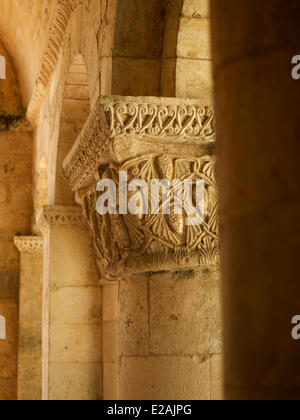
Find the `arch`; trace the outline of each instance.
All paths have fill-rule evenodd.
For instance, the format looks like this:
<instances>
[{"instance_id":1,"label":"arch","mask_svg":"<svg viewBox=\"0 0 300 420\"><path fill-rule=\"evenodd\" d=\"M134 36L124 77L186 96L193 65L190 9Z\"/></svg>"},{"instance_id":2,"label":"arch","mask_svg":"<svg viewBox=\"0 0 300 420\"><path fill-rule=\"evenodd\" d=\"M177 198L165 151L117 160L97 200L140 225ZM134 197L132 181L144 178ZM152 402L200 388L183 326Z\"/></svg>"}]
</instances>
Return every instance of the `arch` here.
<instances>
[{"instance_id":1,"label":"arch","mask_svg":"<svg viewBox=\"0 0 300 420\"><path fill-rule=\"evenodd\" d=\"M60 128L58 141L56 167L55 192L55 204L60 205L74 205L74 200L73 194L63 177L62 172L62 163L80 133L85 122L90 112L90 93L88 75L87 69L82 55L79 53L73 57L67 76L63 94L62 106L60 120Z\"/></svg>"},{"instance_id":2,"label":"arch","mask_svg":"<svg viewBox=\"0 0 300 420\"><path fill-rule=\"evenodd\" d=\"M11 54L12 61L18 73L23 102L23 106L27 108L34 87L37 74L37 70L40 64L41 54L44 48L57 1L58 0L50 0L48 1L16 1L2 2L1 6L0 21L0 37L7 49Z\"/></svg>"}]
</instances>

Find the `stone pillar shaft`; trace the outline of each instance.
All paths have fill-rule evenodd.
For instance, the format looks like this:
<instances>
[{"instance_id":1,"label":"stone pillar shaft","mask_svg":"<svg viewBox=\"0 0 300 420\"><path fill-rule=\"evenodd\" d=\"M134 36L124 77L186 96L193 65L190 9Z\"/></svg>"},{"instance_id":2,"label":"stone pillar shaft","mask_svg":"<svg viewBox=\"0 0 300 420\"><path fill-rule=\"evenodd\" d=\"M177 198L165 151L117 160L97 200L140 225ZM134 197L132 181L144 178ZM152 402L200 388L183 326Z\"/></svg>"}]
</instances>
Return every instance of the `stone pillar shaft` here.
<instances>
[{"instance_id":1,"label":"stone pillar shaft","mask_svg":"<svg viewBox=\"0 0 300 420\"><path fill-rule=\"evenodd\" d=\"M119 322L118 324L119 316L119 284L116 282L109 282L103 279L102 284L103 295L102 304L103 328L103 336L102 334L103 342L103 400L119 400L118 368L119 362Z\"/></svg>"},{"instance_id":2,"label":"stone pillar shaft","mask_svg":"<svg viewBox=\"0 0 300 420\"><path fill-rule=\"evenodd\" d=\"M82 210L78 207L51 206L44 207L39 217L38 224L44 236L45 246L43 289L43 400L98 400L102 398L102 317L101 312L102 294L98 279L98 270L95 263L89 235L84 224Z\"/></svg>"},{"instance_id":3,"label":"stone pillar shaft","mask_svg":"<svg viewBox=\"0 0 300 420\"><path fill-rule=\"evenodd\" d=\"M43 267L43 238L34 236L27 237L19 236L14 238L14 242L20 253L21 260L20 265L19 307L19 340L18 363L18 400L42 400L42 289Z\"/></svg>"}]
</instances>

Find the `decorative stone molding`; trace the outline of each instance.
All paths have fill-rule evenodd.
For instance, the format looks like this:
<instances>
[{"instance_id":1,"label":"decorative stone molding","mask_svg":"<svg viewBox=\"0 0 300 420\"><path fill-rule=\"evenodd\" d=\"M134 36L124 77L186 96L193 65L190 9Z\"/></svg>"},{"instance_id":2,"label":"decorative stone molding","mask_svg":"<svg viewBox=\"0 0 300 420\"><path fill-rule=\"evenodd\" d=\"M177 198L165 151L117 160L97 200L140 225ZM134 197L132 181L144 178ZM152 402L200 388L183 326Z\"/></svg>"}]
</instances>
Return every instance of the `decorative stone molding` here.
<instances>
[{"instance_id":1,"label":"decorative stone molding","mask_svg":"<svg viewBox=\"0 0 300 420\"><path fill-rule=\"evenodd\" d=\"M217 211L217 191L214 172L215 164L214 148L215 138L213 112L211 108L202 106L198 101L177 99L155 98L101 97L72 149L65 160L63 166L65 176L81 204L92 235L99 260L105 264L107 277L112 280L118 280L127 274L151 271L176 270L199 267L208 268L217 266L219 262L219 227ZM128 173L128 182L137 178L150 186L153 179L180 180L204 181L205 205L203 222L196 226L185 223L189 215L185 208L181 215L176 213L174 207L174 198L177 187L173 185L171 191L171 214L163 214L161 198L159 204L159 214L120 214L118 202L116 214L100 215L95 208L100 194L96 189L97 181L103 179L111 179L116 183L118 197L120 171ZM123 158L116 151L116 144L131 157ZM139 153L144 147L146 153Z\"/></svg>"},{"instance_id":2,"label":"decorative stone molding","mask_svg":"<svg viewBox=\"0 0 300 420\"><path fill-rule=\"evenodd\" d=\"M204 143L212 143L214 140L214 132L212 127L213 115L213 110L202 106L196 101L184 101L176 99L158 98L144 98L142 102L137 102L137 98L115 98L113 103L109 97L108 99L103 98L103 106L107 121L110 125L110 137L131 135L144 136L151 136L167 138L178 136L182 139L195 139Z\"/></svg>"},{"instance_id":3,"label":"decorative stone molding","mask_svg":"<svg viewBox=\"0 0 300 420\"><path fill-rule=\"evenodd\" d=\"M58 206L44 206L37 217L37 225L44 236L48 231L51 226L75 226L84 228L86 226L84 218L83 213L80 207Z\"/></svg>"},{"instance_id":4,"label":"decorative stone molding","mask_svg":"<svg viewBox=\"0 0 300 420\"><path fill-rule=\"evenodd\" d=\"M33 236L17 236L15 237L14 238L14 243L20 253L25 253L23 252L30 253L35 253L42 252L43 250L44 242L43 237Z\"/></svg>"},{"instance_id":5,"label":"decorative stone molding","mask_svg":"<svg viewBox=\"0 0 300 420\"><path fill-rule=\"evenodd\" d=\"M51 78L54 72L65 41L68 25L72 15L79 3L79 0L59 0L56 9L50 31L46 48L42 60L41 66L35 85L29 106L27 112L27 118L34 128L36 126L36 122L43 102L46 96L49 86Z\"/></svg>"},{"instance_id":6,"label":"decorative stone molding","mask_svg":"<svg viewBox=\"0 0 300 420\"><path fill-rule=\"evenodd\" d=\"M214 113L212 108L204 106L196 100L186 100L170 98L140 97L116 97L100 97L74 146L64 162L63 168L65 177L74 191L81 187L91 172L96 170L103 152L109 145L113 137L128 136L158 139L195 142L198 146L211 146L215 143Z\"/></svg>"}]
</instances>

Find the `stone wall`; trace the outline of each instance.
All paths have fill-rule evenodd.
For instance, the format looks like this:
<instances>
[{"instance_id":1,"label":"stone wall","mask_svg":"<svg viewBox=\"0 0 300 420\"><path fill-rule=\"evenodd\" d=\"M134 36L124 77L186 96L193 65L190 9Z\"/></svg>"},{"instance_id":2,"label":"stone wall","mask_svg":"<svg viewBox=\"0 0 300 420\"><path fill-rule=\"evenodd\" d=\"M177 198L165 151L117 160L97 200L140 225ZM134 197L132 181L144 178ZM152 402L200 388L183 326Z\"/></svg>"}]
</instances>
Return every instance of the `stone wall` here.
<instances>
[{"instance_id":1,"label":"stone wall","mask_svg":"<svg viewBox=\"0 0 300 420\"><path fill-rule=\"evenodd\" d=\"M176 96L203 99L212 101L212 82L210 42L209 0L184 0L178 36L176 75Z\"/></svg>"},{"instance_id":2,"label":"stone wall","mask_svg":"<svg viewBox=\"0 0 300 420\"><path fill-rule=\"evenodd\" d=\"M3 125L10 122L9 117L13 118L14 116L18 116L22 114L22 105L21 98L19 92L19 84L16 78L14 70L9 56L7 51L0 41L0 55L5 58L6 79L1 80L0 89L0 115L3 117L0 121L0 129L7 128ZM5 115L8 119L6 122L4 118Z\"/></svg>"},{"instance_id":3,"label":"stone wall","mask_svg":"<svg viewBox=\"0 0 300 420\"><path fill-rule=\"evenodd\" d=\"M13 242L14 236L30 233L31 227L32 195L32 168L33 158L32 135L26 123L22 119L22 107L19 86L10 58L3 46L0 43L0 53L6 58L6 80L1 80L0 89L0 226L0 314L6 318L7 340L0 340L0 400L11 400L17 398L17 370L18 348L18 311L19 289L19 256Z\"/></svg>"},{"instance_id":4,"label":"stone wall","mask_svg":"<svg viewBox=\"0 0 300 420\"><path fill-rule=\"evenodd\" d=\"M7 324L7 340L0 342L0 400L16 399L17 385L18 328L19 260L18 252L13 243L13 238L17 235L30 233L31 222L32 178L32 137L30 133L20 132L0 131L0 256L0 314L5 316Z\"/></svg>"}]
</instances>

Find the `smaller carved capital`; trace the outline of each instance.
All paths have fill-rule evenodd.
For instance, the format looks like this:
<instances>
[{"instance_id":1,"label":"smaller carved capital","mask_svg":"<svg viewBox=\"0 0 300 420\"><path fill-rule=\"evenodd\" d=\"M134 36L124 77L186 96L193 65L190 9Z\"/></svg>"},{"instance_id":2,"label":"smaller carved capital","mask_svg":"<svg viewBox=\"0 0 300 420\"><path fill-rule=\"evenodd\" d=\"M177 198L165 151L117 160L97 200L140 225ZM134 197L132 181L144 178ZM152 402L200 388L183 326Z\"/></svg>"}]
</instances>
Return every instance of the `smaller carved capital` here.
<instances>
[{"instance_id":1,"label":"smaller carved capital","mask_svg":"<svg viewBox=\"0 0 300 420\"><path fill-rule=\"evenodd\" d=\"M44 206L40 212L37 218L37 225L44 236L47 233L50 227L55 226L75 226L83 228L85 227L85 223L83 213L81 207L61 206Z\"/></svg>"},{"instance_id":2,"label":"smaller carved capital","mask_svg":"<svg viewBox=\"0 0 300 420\"><path fill-rule=\"evenodd\" d=\"M21 254L24 253L39 253L43 252L43 250L44 242L43 237L33 236L18 236L14 237L14 243L17 248Z\"/></svg>"}]
</instances>

